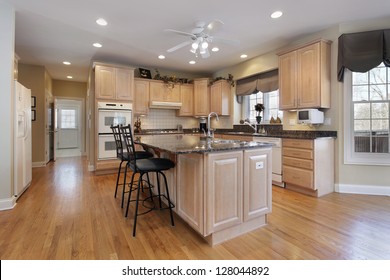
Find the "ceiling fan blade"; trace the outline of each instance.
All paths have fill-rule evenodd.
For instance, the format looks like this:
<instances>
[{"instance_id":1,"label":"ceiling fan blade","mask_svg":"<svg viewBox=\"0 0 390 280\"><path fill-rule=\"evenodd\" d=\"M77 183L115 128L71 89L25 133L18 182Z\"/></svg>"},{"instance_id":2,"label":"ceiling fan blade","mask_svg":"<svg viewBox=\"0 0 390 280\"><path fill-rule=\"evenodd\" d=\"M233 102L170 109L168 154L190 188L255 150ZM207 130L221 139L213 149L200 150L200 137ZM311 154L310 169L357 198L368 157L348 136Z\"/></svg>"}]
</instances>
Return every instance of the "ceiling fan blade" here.
<instances>
[{"instance_id":1,"label":"ceiling fan blade","mask_svg":"<svg viewBox=\"0 0 390 280\"><path fill-rule=\"evenodd\" d=\"M168 32L170 32L175 33L181 35L188 36L192 37L190 38L194 37L194 34L186 32L176 30L172 29L166 29L163 31Z\"/></svg>"},{"instance_id":2,"label":"ceiling fan blade","mask_svg":"<svg viewBox=\"0 0 390 280\"><path fill-rule=\"evenodd\" d=\"M191 44L193 42L191 41L186 41L184 42L183 42L167 50L168 53L175 51L181 48Z\"/></svg>"},{"instance_id":3,"label":"ceiling fan blade","mask_svg":"<svg viewBox=\"0 0 390 280\"><path fill-rule=\"evenodd\" d=\"M215 32L225 24L220 20L214 20L210 22L205 26L206 32L207 33L211 34L209 33Z\"/></svg>"}]
</instances>

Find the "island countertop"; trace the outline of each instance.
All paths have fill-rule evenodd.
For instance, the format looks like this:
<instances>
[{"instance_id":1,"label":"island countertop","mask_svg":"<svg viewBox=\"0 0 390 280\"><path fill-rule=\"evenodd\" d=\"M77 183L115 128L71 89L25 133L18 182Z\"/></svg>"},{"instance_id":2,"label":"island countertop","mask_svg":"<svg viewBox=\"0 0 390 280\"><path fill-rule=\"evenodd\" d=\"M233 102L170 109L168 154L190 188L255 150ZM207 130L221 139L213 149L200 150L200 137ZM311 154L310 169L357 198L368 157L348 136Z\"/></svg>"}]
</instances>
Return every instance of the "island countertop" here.
<instances>
[{"instance_id":1,"label":"island countertop","mask_svg":"<svg viewBox=\"0 0 390 280\"><path fill-rule=\"evenodd\" d=\"M139 135L134 138L134 143L144 145L149 148L155 148L176 154L201 153L210 153L219 151L240 150L272 147L272 144L259 142L249 141L230 140L215 138L208 138L197 135L173 134L175 135Z\"/></svg>"}]
</instances>

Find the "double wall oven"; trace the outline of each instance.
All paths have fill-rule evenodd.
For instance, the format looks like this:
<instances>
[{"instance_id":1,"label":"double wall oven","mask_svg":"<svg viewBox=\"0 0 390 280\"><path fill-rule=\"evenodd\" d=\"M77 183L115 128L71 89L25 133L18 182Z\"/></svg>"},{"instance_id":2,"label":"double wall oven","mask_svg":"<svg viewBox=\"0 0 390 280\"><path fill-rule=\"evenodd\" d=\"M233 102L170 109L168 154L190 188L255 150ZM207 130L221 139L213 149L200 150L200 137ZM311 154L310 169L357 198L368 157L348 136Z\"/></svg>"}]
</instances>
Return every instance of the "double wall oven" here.
<instances>
[{"instance_id":1,"label":"double wall oven","mask_svg":"<svg viewBox=\"0 0 390 280\"><path fill-rule=\"evenodd\" d=\"M132 103L120 103L98 102L98 160L112 159L116 159L116 146L113 134L112 135L111 125L126 125L132 123Z\"/></svg>"}]
</instances>

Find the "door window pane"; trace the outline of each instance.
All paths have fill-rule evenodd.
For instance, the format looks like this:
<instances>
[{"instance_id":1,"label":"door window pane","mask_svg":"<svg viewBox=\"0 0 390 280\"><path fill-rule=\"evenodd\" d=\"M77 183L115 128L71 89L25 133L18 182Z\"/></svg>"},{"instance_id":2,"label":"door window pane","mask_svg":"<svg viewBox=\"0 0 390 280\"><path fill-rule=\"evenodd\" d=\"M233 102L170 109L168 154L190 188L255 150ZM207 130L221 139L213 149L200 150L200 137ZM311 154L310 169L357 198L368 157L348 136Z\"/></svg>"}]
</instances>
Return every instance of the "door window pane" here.
<instances>
[{"instance_id":1,"label":"door window pane","mask_svg":"<svg viewBox=\"0 0 390 280\"><path fill-rule=\"evenodd\" d=\"M60 110L61 118L61 128L64 129L73 129L77 128L76 123L76 110L72 109L62 109Z\"/></svg>"}]
</instances>

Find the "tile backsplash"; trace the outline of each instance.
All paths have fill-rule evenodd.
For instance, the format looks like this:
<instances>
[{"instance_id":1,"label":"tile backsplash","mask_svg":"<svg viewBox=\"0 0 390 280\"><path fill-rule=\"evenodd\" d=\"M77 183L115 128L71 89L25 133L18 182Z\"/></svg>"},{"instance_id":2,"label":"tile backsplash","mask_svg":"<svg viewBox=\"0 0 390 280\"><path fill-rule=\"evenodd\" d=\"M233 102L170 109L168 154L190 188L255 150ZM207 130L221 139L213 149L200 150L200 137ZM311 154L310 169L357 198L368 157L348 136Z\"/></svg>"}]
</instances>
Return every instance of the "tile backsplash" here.
<instances>
[{"instance_id":1,"label":"tile backsplash","mask_svg":"<svg viewBox=\"0 0 390 280\"><path fill-rule=\"evenodd\" d=\"M192 117L176 117L176 110L166 109L150 109L148 116L140 116L141 124L141 129L177 129L177 125L180 124L182 125L184 129L194 128L199 127L199 119Z\"/></svg>"}]
</instances>

